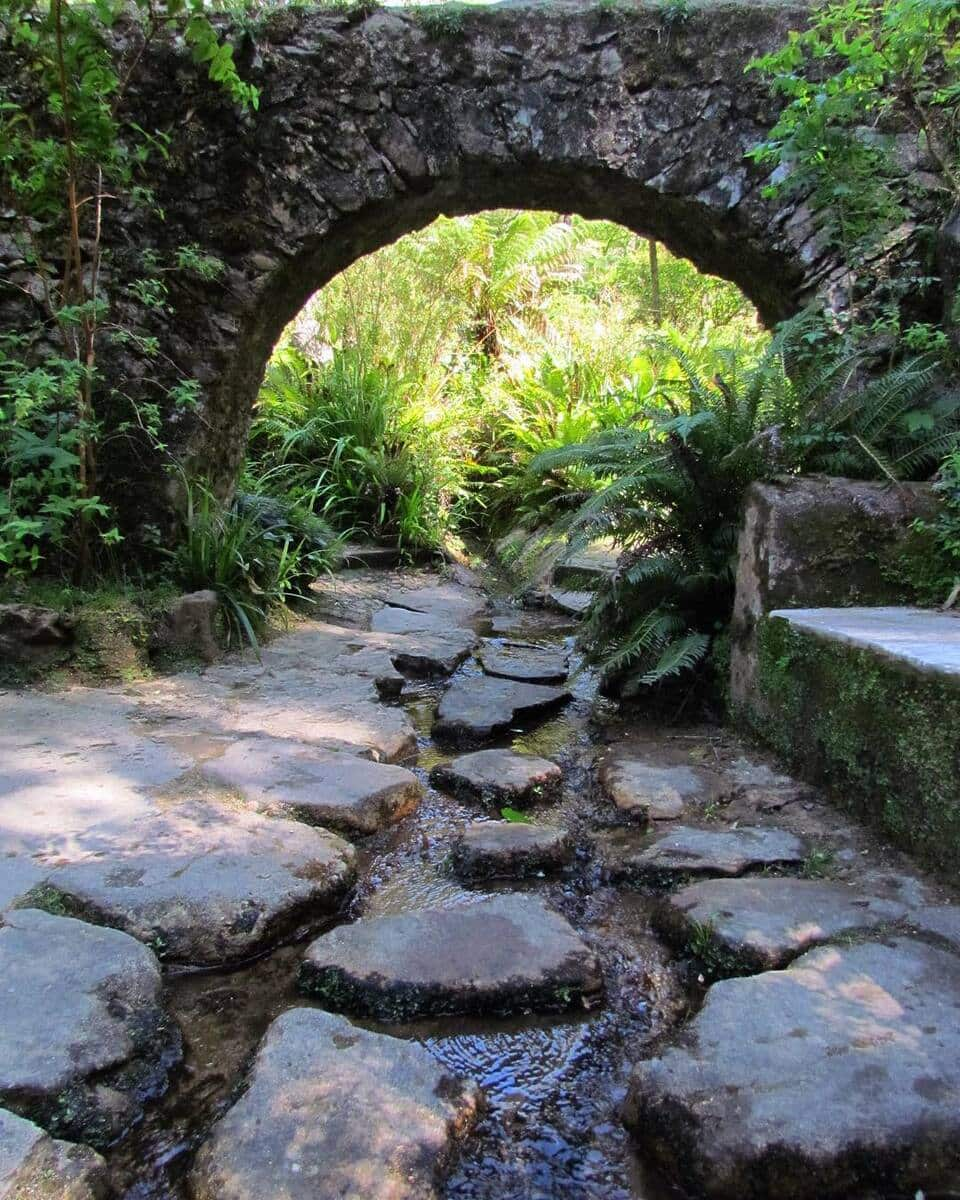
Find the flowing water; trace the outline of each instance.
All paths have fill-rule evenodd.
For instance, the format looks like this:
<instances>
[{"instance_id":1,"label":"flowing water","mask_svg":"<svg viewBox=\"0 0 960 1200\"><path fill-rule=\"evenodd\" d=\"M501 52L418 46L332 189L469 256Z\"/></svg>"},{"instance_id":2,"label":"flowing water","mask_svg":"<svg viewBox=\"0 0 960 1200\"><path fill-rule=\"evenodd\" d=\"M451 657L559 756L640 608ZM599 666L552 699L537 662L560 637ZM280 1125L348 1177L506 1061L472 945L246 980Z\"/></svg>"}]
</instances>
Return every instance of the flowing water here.
<instances>
[{"instance_id":1,"label":"flowing water","mask_svg":"<svg viewBox=\"0 0 960 1200\"><path fill-rule=\"evenodd\" d=\"M513 732L499 743L553 758L564 770L563 797L533 813L536 820L566 825L578 839L576 868L558 880L534 880L518 886L538 890L586 936L603 963L607 997L601 1009L576 1015L506 1019L447 1018L388 1028L387 1032L419 1041L450 1070L477 1080L485 1090L485 1111L441 1192L451 1200L548 1200L570 1197L609 1200L663 1200L674 1193L642 1170L618 1117L629 1062L678 1018L687 1002L665 952L647 926L648 898L602 885L589 852L586 830L597 822L589 765L604 736L606 713L588 672L574 677L574 698L560 715ZM286 1008L312 1003L297 991L294 980L304 941L324 929L315 925L298 939L232 971L170 971L168 989L172 1011L184 1031L185 1058L165 1096L148 1109L146 1118L109 1155L115 1186L124 1200L177 1200L186 1195L185 1176L195 1149L209 1127L235 1097L257 1045L270 1022ZM402 698L419 733L418 773L427 790L417 813L360 846L358 883L335 923L369 915L472 902L486 891L461 887L445 873L445 861L457 826L478 816L477 810L429 787L429 769L448 755L429 735L433 711L446 682L411 681ZM501 601L487 628L493 636L572 645L571 628L552 614L515 609ZM472 663L460 669L463 674L479 669Z\"/></svg>"}]
</instances>

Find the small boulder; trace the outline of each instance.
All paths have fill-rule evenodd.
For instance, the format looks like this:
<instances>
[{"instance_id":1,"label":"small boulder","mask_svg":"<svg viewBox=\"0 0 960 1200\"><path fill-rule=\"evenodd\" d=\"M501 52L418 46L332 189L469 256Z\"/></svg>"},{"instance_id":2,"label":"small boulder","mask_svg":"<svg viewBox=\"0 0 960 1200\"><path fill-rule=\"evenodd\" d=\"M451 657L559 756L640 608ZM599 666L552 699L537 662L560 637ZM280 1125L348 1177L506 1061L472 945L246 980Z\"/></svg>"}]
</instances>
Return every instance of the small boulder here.
<instances>
[{"instance_id":1,"label":"small boulder","mask_svg":"<svg viewBox=\"0 0 960 1200\"><path fill-rule=\"evenodd\" d=\"M562 781L562 770L550 760L509 750L489 749L462 755L448 762L438 764L431 770L430 781L439 789L463 799L478 801L495 806L524 806L536 801L552 800L558 795Z\"/></svg>"},{"instance_id":2,"label":"small boulder","mask_svg":"<svg viewBox=\"0 0 960 1200\"><path fill-rule=\"evenodd\" d=\"M363 919L337 928L312 942L300 967L300 986L333 1010L398 1022L434 1014L506 1014L536 1011L556 1011L593 1002L603 990L597 958L567 922L535 895L519 894L488 897L471 904Z\"/></svg>"},{"instance_id":3,"label":"small boulder","mask_svg":"<svg viewBox=\"0 0 960 1200\"><path fill-rule=\"evenodd\" d=\"M885 942L810 950L785 970L719 982L709 990L703 1008L684 1028L679 1043L634 1066L624 1116L644 1154L677 1183L712 1200L737 1200L749 1196L787 1196L794 1200L831 1200L877 1192L887 1195L939 1194L960 1167L960 1028L955 1018L960 987L960 957L907 938Z\"/></svg>"},{"instance_id":4,"label":"small boulder","mask_svg":"<svg viewBox=\"0 0 960 1200\"><path fill-rule=\"evenodd\" d=\"M643 824L649 821L675 820L682 816L687 804L695 803L702 808L715 799L718 791L715 777L703 770L683 765L657 765L623 754L615 753L600 764L598 778L602 791L625 817Z\"/></svg>"},{"instance_id":5,"label":"small boulder","mask_svg":"<svg viewBox=\"0 0 960 1200\"><path fill-rule=\"evenodd\" d=\"M456 680L441 698L433 731L437 738L455 745L468 746L489 740L506 731L517 721L557 709L569 700L571 694L566 688L549 687L484 676Z\"/></svg>"},{"instance_id":6,"label":"small boulder","mask_svg":"<svg viewBox=\"0 0 960 1200\"><path fill-rule=\"evenodd\" d=\"M51 1138L43 1129L5 1109L0 1109L0 1200L106 1200L108 1193L106 1164L102 1157L89 1147Z\"/></svg>"},{"instance_id":7,"label":"small boulder","mask_svg":"<svg viewBox=\"0 0 960 1200\"><path fill-rule=\"evenodd\" d=\"M34 909L7 911L0 934L0 1104L58 1134L102 1148L124 1132L142 1113L144 1101L165 1086L167 1071L180 1058L180 1035L163 1010L161 972L153 953L127 934Z\"/></svg>"},{"instance_id":8,"label":"small boulder","mask_svg":"<svg viewBox=\"0 0 960 1200\"><path fill-rule=\"evenodd\" d=\"M355 755L306 746L285 739L249 738L230 745L221 757L206 762L202 770L208 778L240 792L243 797L267 811L315 825L325 825L349 836L371 834L413 812L422 797L422 786L413 773L399 766L375 762Z\"/></svg>"},{"instance_id":9,"label":"small boulder","mask_svg":"<svg viewBox=\"0 0 960 1200\"><path fill-rule=\"evenodd\" d=\"M726 974L777 969L817 944L842 936L873 930L902 919L908 910L901 903L861 893L845 884L793 878L758 878L708 880L691 885L667 897L655 912L654 926L676 945L688 946L692 938L707 939L709 946L697 948L702 958L707 953Z\"/></svg>"},{"instance_id":10,"label":"small boulder","mask_svg":"<svg viewBox=\"0 0 960 1200\"><path fill-rule=\"evenodd\" d=\"M471 823L456 837L451 854L451 863L454 874L464 880L499 878L517 878L558 872L573 861L575 846L566 830L516 821L487 821Z\"/></svg>"},{"instance_id":11,"label":"small boulder","mask_svg":"<svg viewBox=\"0 0 960 1200\"><path fill-rule=\"evenodd\" d=\"M342 1017L314 1009L298 1008L286 1011L272 1023L258 1051L244 1094L215 1125L198 1153L189 1181L192 1200L432 1200L439 1195L438 1185L455 1154L456 1144L477 1116L479 1094L475 1083L452 1076L419 1044L358 1028Z\"/></svg>"},{"instance_id":12,"label":"small boulder","mask_svg":"<svg viewBox=\"0 0 960 1200\"><path fill-rule=\"evenodd\" d=\"M209 664L220 658L220 649L216 635L215 622L219 604L219 597L215 591L207 589L182 595L169 606L154 639L154 643L157 648L193 654Z\"/></svg>"},{"instance_id":13,"label":"small boulder","mask_svg":"<svg viewBox=\"0 0 960 1200\"><path fill-rule=\"evenodd\" d=\"M0 664L38 668L55 664L68 659L74 639L74 622L69 616L53 610L28 604L2 604L0 608Z\"/></svg>"}]
</instances>

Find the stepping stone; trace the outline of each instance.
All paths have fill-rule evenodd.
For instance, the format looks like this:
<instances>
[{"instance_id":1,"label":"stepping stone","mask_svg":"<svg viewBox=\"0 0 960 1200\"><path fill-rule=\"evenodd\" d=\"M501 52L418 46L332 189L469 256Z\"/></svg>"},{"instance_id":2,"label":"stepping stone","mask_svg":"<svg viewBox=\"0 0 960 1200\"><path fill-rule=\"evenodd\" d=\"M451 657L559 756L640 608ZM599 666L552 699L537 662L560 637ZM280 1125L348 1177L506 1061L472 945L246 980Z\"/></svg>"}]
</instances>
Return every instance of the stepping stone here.
<instances>
[{"instance_id":1,"label":"stepping stone","mask_svg":"<svg viewBox=\"0 0 960 1200\"><path fill-rule=\"evenodd\" d=\"M305 923L332 912L354 879L354 848L336 835L299 823L217 805L182 804L140 823L136 839L121 842L107 854L69 864L50 873L42 887L76 915L124 930L154 948L160 958L184 964L215 965L244 959L273 944Z\"/></svg>"},{"instance_id":2,"label":"stepping stone","mask_svg":"<svg viewBox=\"0 0 960 1200\"><path fill-rule=\"evenodd\" d=\"M300 1008L287 1011L271 1024L256 1056L244 1095L215 1125L197 1155L190 1179L192 1200L432 1200L439 1195L439 1182L455 1153L457 1141L467 1132L477 1116L479 1094L475 1083L452 1076L418 1043L367 1031L338 1016L314 1009Z\"/></svg>"},{"instance_id":3,"label":"stepping stone","mask_svg":"<svg viewBox=\"0 0 960 1200\"><path fill-rule=\"evenodd\" d=\"M266 810L310 824L328 826L349 836L371 834L413 812L422 797L422 787L415 775L401 767L379 763L341 752L323 750L280 739L250 738L231 744L222 756L204 764L203 774L218 784L238 790L243 797Z\"/></svg>"},{"instance_id":4,"label":"stepping stone","mask_svg":"<svg viewBox=\"0 0 960 1200\"><path fill-rule=\"evenodd\" d=\"M739 758L725 771L728 796L733 800L745 803L761 812L776 812L791 804L808 800L815 792L810 786L789 776L778 773L765 764L753 762L746 758Z\"/></svg>"},{"instance_id":5,"label":"stepping stone","mask_svg":"<svg viewBox=\"0 0 960 1200\"><path fill-rule=\"evenodd\" d=\"M615 878L633 878L659 882L668 882L678 877L695 875L736 876L751 868L801 863L807 850L801 839L785 831L776 829L746 828L713 831L687 827L678 827L651 845L639 842L629 834L599 838L607 868Z\"/></svg>"},{"instance_id":6,"label":"stepping stone","mask_svg":"<svg viewBox=\"0 0 960 1200\"><path fill-rule=\"evenodd\" d=\"M480 641L479 635L470 630L453 627L437 631L410 631L405 636L395 635L385 639L394 666L400 670L422 675L449 675L468 658Z\"/></svg>"},{"instance_id":7,"label":"stepping stone","mask_svg":"<svg viewBox=\"0 0 960 1200\"><path fill-rule=\"evenodd\" d=\"M403 564L403 553L397 545L349 543L342 548L340 566L342 570L366 569L390 569Z\"/></svg>"},{"instance_id":8,"label":"stepping stone","mask_svg":"<svg viewBox=\"0 0 960 1200\"><path fill-rule=\"evenodd\" d=\"M43 1129L5 1109L0 1109L0 1200L107 1200L107 1169L104 1159L89 1147L51 1138Z\"/></svg>"},{"instance_id":9,"label":"stepping stone","mask_svg":"<svg viewBox=\"0 0 960 1200\"><path fill-rule=\"evenodd\" d=\"M598 780L603 792L623 815L642 824L652 820L675 820L682 816L686 805L693 803L704 807L718 795L717 781L708 772L684 765L664 766L652 764L625 754L614 754L599 765Z\"/></svg>"},{"instance_id":10,"label":"stepping stone","mask_svg":"<svg viewBox=\"0 0 960 1200\"><path fill-rule=\"evenodd\" d=\"M592 1002L602 990L598 960L570 925L538 897L518 894L489 897L475 903L441 909L429 909L361 920L335 929L312 942L300 969L300 985L331 1009L397 1022L432 1014L511 1013L560 1010Z\"/></svg>"},{"instance_id":11,"label":"stepping stone","mask_svg":"<svg viewBox=\"0 0 960 1200\"><path fill-rule=\"evenodd\" d=\"M562 706L570 697L570 692L566 689L480 676L455 681L441 698L433 731L435 736L457 745L469 745L488 740L509 729L517 721L534 715L548 712Z\"/></svg>"},{"instance_id":12,"label":"stepping stone","mask_svg":"<svg viewBox=\"0 0 960 1200\"><path fill-rule=\"evenodd\" d=\"M826 1200L878 1192L913 1196L919 1189L932 1191L960 1166L960 1033L956 1017L960 983L960 958L939 949L902 938L889 943L819 948L806 953L785 970L714 984L701 1011L682 1029L682 1043L634 1067L624 1115L642 1149L667 1174L698 1195L727 1200L751 1196L788 1196L793 1200Z\"/></svg>"},{"instance_id":13,"label":"stepping stone","mask_svg":"<svg viewBox=\"0 0 960 1200\"><path fill-rule=\"evenodd\" d=\"M583 617L591 605L594 599L594 593L590 591L567 590L560 588L551 588L545 593L544 600L545 605L553 611L578 618Z\"/></svg>"},{"instance_id":14,"label":"stepping stone","mask_svg":"<svg viewBox=\"0 0 960 1200\"><path fill-rule=\"evenodd\" d=\"M675 944L688 945L692 937L709 939L711 959L726 973L760 971L784 966L794 957L818 944L840 936L869 931L903 919L908 909L898 902L867 895L843 884L792 878L746 878L711 880L693 884L666 898L655 914L655 927Z\"/></svg>"},{"instance_id":15,"label":"stepping stone","mask_svg":"<svg viewBox=\"0 0 960 1200\"><path fill-rule=\"evenodd\" d=\"M180 1035L163 1010L161 973L153 953L127 934L33 909L6 912L0 932L0 1104L57 1134L103 1148L141 1116L144 1101L164 1088L168 1069L180 1058Z\"/></svg>"},{"instance_id":16,"label":"stepping stone","mask_svg":"<svg viewBox=\"0 0 960 1200\"><path fill-rule=\"evenodd\" d=\"M423 612L404 608L387 606L374 613L371 619L371 631L378 633L402 634L421 633L440 635L454 628L459 628L450 614L443 612Z\"/></svg>"},{"instance_id":17,"label":"stepping stone","mask_svg":"<svg viewBox=\"0 0 960 1200\"><path fill-rule=\"evenodd\" d=\"M525 805L535 801L554 799L559 793L562 780L562 770L548 759L509 750L489 749L469 753L434 767L429 777L434 786L459 798L479 801L499 807Z\"/></svg>"},{"instance_id":18,"label":"stepping stone","mask_svg":"<svg viewBox=\"0 0 960 1200\"><path fill-rule=\"evenodd\" d=\"M557 872L573 861L575 846L566 830L553 827L520 822L488 821L468 824L453 844L451 863L454 874L461 879L514 878Z\"/></svg>"},{"instance_id":19,"label":"stepping stone","mask_svg":"<svg viewBox=\"0 0 960 1200\"><path fill-rule=\"evenodd\" d=\"M427 613L446 618L448 626L469 623L479 617L487 610L488 602L481 592L450 583L425 586L413 589L395 588L388 592L384 598L388 605L416 612Z\"/></svg>"},{"instance_id":20,"label":"stepping stone","mask_svg":"<svg viewBox=\"0 0 960 1200\"><path fill-rule=\"evenodd\" d=\"M960 954L960 906L924 906L910 912L908 922L909 927L943 944L955 953Z\"/></svg>"},{"instance_id":21,"label":"stepping stone","mask_svg":"<svg viewBox=\"0 0 960 1200\"><path fill-rule=\"evenodd\" d=\"M565 682L569 673L569 658L566 652L559 648L537 646L529 643L505 641L501 643L485 642L482 650L477 656L486 675L533 683L554 684Z\"/></svg>"}]
</instances>

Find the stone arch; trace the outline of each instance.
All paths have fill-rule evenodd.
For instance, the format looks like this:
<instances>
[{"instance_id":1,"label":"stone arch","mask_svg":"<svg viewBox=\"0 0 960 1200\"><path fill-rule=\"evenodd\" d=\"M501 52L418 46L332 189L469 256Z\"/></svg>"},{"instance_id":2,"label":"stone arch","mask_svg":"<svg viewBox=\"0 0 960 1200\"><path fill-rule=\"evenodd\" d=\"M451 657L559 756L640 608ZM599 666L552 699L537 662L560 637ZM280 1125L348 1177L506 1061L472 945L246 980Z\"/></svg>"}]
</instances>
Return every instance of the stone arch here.
<instances>
[{"instance_id":1,"label":"stone arch","mask_svg":"<svg viewBox=\"0 0 960 1200\"><path fill-rule=\"evenodd\" d=\"M163 219L123 213L112 227L111 283L121 319L144 323L156 335L161 353L148 363L130 347L119 348L106 363L130 394L156 397L178 375L198 379L203 394L197 412L169 414L164 438L172 453L228 491L243 455L253 398L278 333L314 291L354 260L437 217L499 207L544 208L615 220L738 284L768 322L780 319L829 283L838 268L819 248L805 211L764 198L764 176L745 156L776 117L766 85L745 66L806 22L807 8L778 4L715 4L673 17L667 7L584 7L575 2L527 8L495 5L443 18L406 9L335 14L292 8L276 10L248 30L229 30L243 71L262 91L259 112L240 114L200 75L182 46L172 41L149 48L129 113L146 128L169 127L169 156L153 181ZM142 248L170 249L186 242L220 257L228 269L217 283L170 276L169 308L162 318L141 311L123 283L137 275ZM118 464L128 506L139 485L145 511L158 491L156 465L142 459L135 469Z\"/></svg>"}]
</instances>

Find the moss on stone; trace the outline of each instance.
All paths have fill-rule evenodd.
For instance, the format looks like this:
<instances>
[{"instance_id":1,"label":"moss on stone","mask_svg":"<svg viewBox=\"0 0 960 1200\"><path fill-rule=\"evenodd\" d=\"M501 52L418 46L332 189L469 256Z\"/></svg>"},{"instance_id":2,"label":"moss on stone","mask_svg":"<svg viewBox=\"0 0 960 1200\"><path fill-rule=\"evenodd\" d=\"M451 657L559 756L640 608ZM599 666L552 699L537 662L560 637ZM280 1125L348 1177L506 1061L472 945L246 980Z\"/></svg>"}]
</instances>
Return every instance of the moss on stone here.
<instances>
[{"instance_id":1,"label":"moss on stone","mask_svg":"<svg viewBox=\"0 0 960 1200\"><path fill-rule=\"evenodd\" d=\"M940 869L955 868L960 842L960 680L923 672L908 664L796 629L782 618L767 617L758 626L758 667L755 697L739 715L763 741L771 745L800 773L831 788L836 799L844 806L870 819L893 841Z\"/></svg>"}]
</instances>

